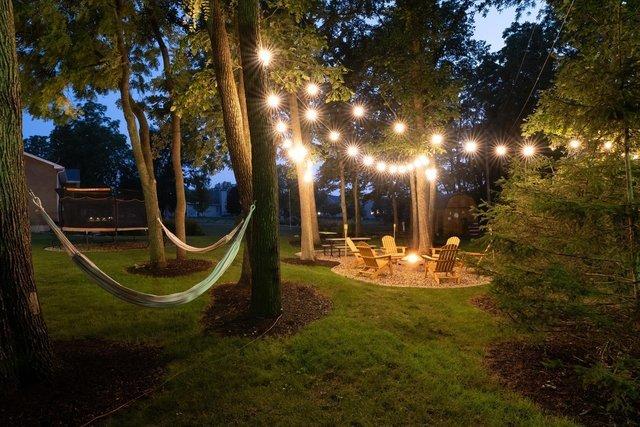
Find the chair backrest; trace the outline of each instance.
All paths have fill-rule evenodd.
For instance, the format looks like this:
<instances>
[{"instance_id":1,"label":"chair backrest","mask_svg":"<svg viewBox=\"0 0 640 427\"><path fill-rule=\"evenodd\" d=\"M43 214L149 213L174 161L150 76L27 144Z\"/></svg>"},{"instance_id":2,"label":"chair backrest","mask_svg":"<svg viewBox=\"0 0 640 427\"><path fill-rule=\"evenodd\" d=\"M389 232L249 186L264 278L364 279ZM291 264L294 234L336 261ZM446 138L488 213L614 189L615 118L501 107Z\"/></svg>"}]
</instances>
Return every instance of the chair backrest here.
<instances>
[{"instance_id":1,"label":"chair backrest","mask_svg":"<svg viewBox=\"0 0 640 427\"><path fill-rule=\"evenodd\" d=\"M452 236L447 239L445 246L448 245L454 245L457 247L459 247L460 243L460 238L456 236Z\"/></svg>"},{"instance_id":2,"label":"chair backrest","mask_svg":"<svg viewBox=\"0 0 640 427\"><path fill-rule=\"evenodd\" d=\"M373 250L370 246L366 245L366 246L359 246L360 252L361 258L362 258L366 266L370 267L374 267L376 268L380 267L383 262L381 259L376 259Z\"/></svg>"},{"instance_id":3,"label":"chair backrest","mask_svg":"<svg viewBox=\"0 0 640 427\"><path fill-rule=\"evenodd\" d=\"M394 236L386 235L382 237L382 245L385 252L388 253L394 254L398 252L395 240L393 237Z\"/></svg>"},{"instance_id":4,"label":"chair backrest","mask_svg":"<svg viewBox=\"0 0 640 427\"><path fill-rule=\"evenodd\" d=\"M457 254L458 250L458 246L453 244L447 244L440 250L438 259L436 261L435 272L448 273L453 271L455 264Z\"/></svg>"},{"instance_id":5,"label":"chair backrest","mask_svg":"<svg viewBox=\"0 0 640 427\"><path fill-rule=\"evenodd\" d=\"M352 253L358 253L359 251L358 247L355 245L351 238L347 237L345 240L346 243L349 249Z\"/></svg>"}]
</instances>

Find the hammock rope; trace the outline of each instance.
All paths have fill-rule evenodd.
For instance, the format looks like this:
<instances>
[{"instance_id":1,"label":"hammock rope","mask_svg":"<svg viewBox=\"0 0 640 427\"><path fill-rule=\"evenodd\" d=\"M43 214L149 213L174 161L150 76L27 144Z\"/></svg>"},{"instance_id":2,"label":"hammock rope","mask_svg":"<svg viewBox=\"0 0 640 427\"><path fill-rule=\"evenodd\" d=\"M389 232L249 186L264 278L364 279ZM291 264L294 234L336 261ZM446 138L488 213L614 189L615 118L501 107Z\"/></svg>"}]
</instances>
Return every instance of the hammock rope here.
<instances>
[{"instance_id":1,"label":"hammock rope","mask_svg":"<svg viewBox=\"0 0 640 427\"><path fill-rule=\"evenodd\" d=\"M235 236L228 250L216 266L207 277L187 290L167 295L158 295L141 292L124 286L108 275L77 249L47 213L40 200L34 193L30 192L32 201L59 241L76 266L81 270L100 287L123 301L140 306L157 308L177 306L191 302L212 287L229 268L238 254L244 236L255 208L253 205L246 218L235 230Z\"/></svg>"},{"instance_id":2,"label":"hammock rope","mask_svg":"<svg viewBox=\"0 0 640 427\"><path fill-rule=\"evenodd\" d=\"M199 253L205 253L216 249L228 243L233 237L243 224L244 220L241 221L231 232L224 236L219 240L211 245L204 247L196 247L189 245L181 240L165 226L158 217L158 222L162 228L169 240L176 246L188 252Z\"/></svg>"}]
</instances>

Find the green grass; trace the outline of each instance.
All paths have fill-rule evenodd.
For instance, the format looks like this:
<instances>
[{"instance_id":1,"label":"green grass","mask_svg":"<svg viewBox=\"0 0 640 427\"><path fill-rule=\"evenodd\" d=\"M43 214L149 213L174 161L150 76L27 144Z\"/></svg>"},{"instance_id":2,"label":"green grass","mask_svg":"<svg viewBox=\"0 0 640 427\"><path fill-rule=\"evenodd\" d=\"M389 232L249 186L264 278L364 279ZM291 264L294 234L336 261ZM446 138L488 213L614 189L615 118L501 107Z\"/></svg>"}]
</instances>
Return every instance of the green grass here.
<instances>
[{"instance_id":1,"label":"green grass","mask_svg":"<svg viewBox=\"0 0 640 427\"><path fill-rule=\"evenodd\" d=\"M570 424L564 420L545 415L533 404L502 388L482 364L485 347L494 340L507 338L515 334L489 315L469 304L469 299L484 292L487 288L441 289L386 288L351 280L335 275L328 268L282 265L282 273L285 280L309 283L333 300L334 307L329 316L310 325L293 337L263 339L250 343L247 339L204 336L199 321L209 295L185 306L171 309L145 309L121 302L86 280L63 253L43 251L49 238L35 237L34 242L34 260L41 301L50 332L55 339L96 338L161 344L167 364L167 377L180 373L154 394L117 414L111 422L115 424L161 424L166 425L238 423L255 424L447 424L451 425ZM89 252L89 257L115 278L134 288L155 293L167 293L186 288L207 274L202 273L179 279L146 278L128 274L124 268L147 257L144 249L119 252ZM233 281L239 275L239 258L222 281ZM296 251L282 238L282 256L291 256ZM191 240L197 245L212 241L214 237L202 237Z\"/></svg>"}]
</instances>

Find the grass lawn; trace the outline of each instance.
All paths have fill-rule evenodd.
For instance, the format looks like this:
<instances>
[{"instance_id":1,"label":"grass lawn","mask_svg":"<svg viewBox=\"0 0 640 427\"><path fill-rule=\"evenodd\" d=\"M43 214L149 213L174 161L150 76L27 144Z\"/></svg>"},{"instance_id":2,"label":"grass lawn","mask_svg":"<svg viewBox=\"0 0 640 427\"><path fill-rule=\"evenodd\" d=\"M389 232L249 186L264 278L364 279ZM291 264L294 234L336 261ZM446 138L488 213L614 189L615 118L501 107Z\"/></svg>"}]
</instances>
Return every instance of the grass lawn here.
<instances>
[{"instance_id":1,"label":"grass lawn","mask_svg":"<svg viewBox=\"0 0 640 427\"><path fill-rule=\"evenodd\" d=\"M535 405L502 388L483 365L484 348L493 340L514 335L488 314L470 305L469 299L484 292L487 288L441 289L386 288L354 281L333 274L328 268L282 265L283 279L310 284L333 300L334 307L329 316L308 326L296 335L288 338L267 338L252 342L247 339L203 336L200 320L203 310L210 300L208 295L180 308L148 309L129 305L116 299L85 279L64 253L43 251L51 239L36 235L34 239L34 260L41 301L50 332L55 339L97 338L159 344L163 347L167 365L167 378L179 373L149 398L144 398L111 419L113 424L210 424L217 423L278 424L492 424L570 424L565 420L543 414ZM124 268L147 258L144 249L119 252L94 252L88 254L99 266L125 284L147 292L166 293L184 289L207 274L201 273L179 279L157 279L128 274ZM232 281L239 275L239 257L221 282ZM283 237L282 256L292 256L296 250ZM213 241L215 237L200 237L189 240L198 245Z\"/></svg>"}]
</instances>

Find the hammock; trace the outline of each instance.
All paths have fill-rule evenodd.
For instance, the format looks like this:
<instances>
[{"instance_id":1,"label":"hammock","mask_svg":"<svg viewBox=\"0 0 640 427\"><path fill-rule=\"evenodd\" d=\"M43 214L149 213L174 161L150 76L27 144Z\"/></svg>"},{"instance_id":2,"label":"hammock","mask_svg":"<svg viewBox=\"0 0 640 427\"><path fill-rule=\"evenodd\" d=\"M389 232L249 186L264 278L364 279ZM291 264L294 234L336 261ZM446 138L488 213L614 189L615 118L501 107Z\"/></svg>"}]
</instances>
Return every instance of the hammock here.
<instances>
[{"instance_id":1,"label":"hammock","mask_svg":"<svg viewBox=\"0 0 640 427\"><path fill-rule=\"evenodd\" d=\"M244 220L241 221L231 232L224 236L218 241L208 246L200 248L189 245L182 241L165 226L158 217L158 221L160 225L170 241L176 246L188 252L201 253L205 253L216 249L224 245L230 241L243 224Z\"/></svg>"},{"instance_id":2,"label":"hammock","mask_svg":"<svg viewBox=\"0 0 640 427\"><path fill-rule=\"evenodd\" d=\"M213 286L232 264L239 251L243 237L250 222L255 206L251 207L249 213L238 230L229 249L209 275L204 279L189 289L181 292L165 295L158 295L140 292L124 286L109 276L78 250L59 228L45 210L40 200L34 193L30 192L33 202L74 263L101 288L124 301L134 304L147 307L170 307L188 303L204 293Z\"/></svg>"}]
</instances>

